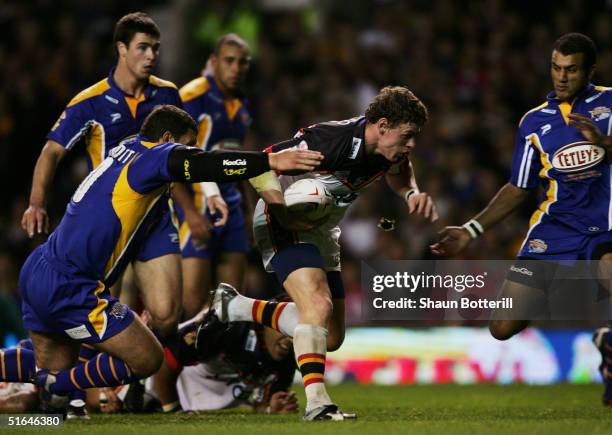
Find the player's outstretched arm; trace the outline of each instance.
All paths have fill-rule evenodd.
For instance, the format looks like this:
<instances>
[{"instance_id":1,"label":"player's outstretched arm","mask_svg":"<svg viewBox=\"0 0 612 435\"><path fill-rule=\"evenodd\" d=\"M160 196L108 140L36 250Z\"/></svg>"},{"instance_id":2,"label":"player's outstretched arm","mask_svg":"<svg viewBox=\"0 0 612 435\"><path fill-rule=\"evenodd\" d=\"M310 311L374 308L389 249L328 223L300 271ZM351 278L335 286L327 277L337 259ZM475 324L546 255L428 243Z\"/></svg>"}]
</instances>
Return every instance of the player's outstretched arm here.
<instances>
[{"instance_id":1,"label":"player's outstretched arm","mask_svg":"<svg viewBox=\"0 0 612 435\"><path fill-rule=\"evenodd\" d=\"M52 140L48 140L44 146L38 159L34 170L31 193L29 200L29 206L23 215L21 223L22 227L29 237L33 237L35 234L48 233L49 229L49 222L46 210L46 204L49 190L57 167L62 158L66 155L68 151L58 143Z\"/></svg>"},{"instance_id":2,"label":"player's outstretched arm","mask_svg":"<svg viewBox=\"0 0 612 435\"><path fill-rule=\"evenodd\" d=\"M417 215L421 215L426 219L435 222L438 218L438 213L432 198L429 194L420 191L417 184L411 162L407 160L399 164L395 170L390 170L386 175L386 179L389 186L397 195L403 198L408 206L410 214L416 213Z\"/></svg>"},{"instance_id":3,"label":"player's outstretched arm","mask_svg":"<svg viewBox=\"0 0 612 435\"><path fill-rule=\"evenodd\" d=\"M226 182L252 178L271 169L282 172L304 171L313 171L324 157L317 151L291 149L275 153L241 151L237 152L223 151L206 152L197 148L177 147L171 151L168 161L168 170L174 181L198 182L207 181Z\"/></svg>"},{"instance_id":4,"label":"player's outstretched arm","mask_svg":"<svg viewBox=\"0 0 612 435\"><path fill-rule=\"evenodd\" d=\"M485 230L493 226L505 218L519 206L528 196L528 191L507 183L497 193L487 206L471 220L462 226L449 226L440 231L438 235L438 242L430 246L432 253L445 256L453 256L459 253L468 246L468 244Z\"/></svg>"}]
</instances>

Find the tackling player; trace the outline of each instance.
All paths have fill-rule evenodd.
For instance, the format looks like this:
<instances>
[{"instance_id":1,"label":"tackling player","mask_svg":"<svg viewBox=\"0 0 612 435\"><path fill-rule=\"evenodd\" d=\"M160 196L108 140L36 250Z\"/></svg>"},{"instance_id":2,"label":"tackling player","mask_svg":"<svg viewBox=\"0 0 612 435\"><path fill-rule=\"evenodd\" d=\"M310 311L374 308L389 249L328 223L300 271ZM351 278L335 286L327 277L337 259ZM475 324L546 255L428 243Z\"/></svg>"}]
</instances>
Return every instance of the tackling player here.
<instances>
[{"instance_id":1,"label":"tackling player","mask_svg":"<svg viewBox=\"0 0 612 435\"><path fill-rule=\"evenodd\" d=\"M599 260L598 279L609 291L610 266L612 259L612 220L611 169L612 89L590 84L596 65L596 49L592 40L583 34L569 33L559 38L554 44L551 59L551 74L553 89L543 104L527 112L519 123L510 182L501 188L485 209L461 227L446 227L440 234L440 241L430 247L435 254L452 256L460 252L475 238L502 220L521 205L532 189L542 184L545 192L540 204L530 219L528 232L520 249L515 267L511 268L503 285L501 297L514 297L518 301L535 301L551 285L550 280L558 260ZM528 326L528 312L513 313L519 320L499 318L503 313L496 313L489 326L492 335L499 340L507 340ZM604 358L603 372L606 389L603 398L605 404L612 405L612 352L612 335L605 328L595 338ZM534 307L522 304L528 311Z\"/></svg>"},{"instance_id":2,"label":"tackling player","mask_svg":"<svg viewBox=\"0 0 612 435\"><path fill-rule=\"evenodd\" d=\"M201 310L214 283L225 282L241 288L247 260L246 255L250 247L247 239L244 214L241 207L241 196L237 183L225 183L218 186L214 183L193 184L193 197L181 201L181 205L190 204L177 210L181 223L179 234L182 257L184 290L183 295L184 317L190 319ZM246 101L241 94L241 89L250 65L250 51L246 42L236 34L227 34L217 40L204 76L194 79L179 90L185 109L198 123L198 147L207 150L240 148L251 120ZM229 213L229 220L224 216L215 223L215 228L208 232L208 221L213 219L218 210L223 215Z\"/></svg>"},{"instance_id":3,"label":"tackling player","mask_svg":"<svg viewBox=\"0 0 612 435\"><path fill-rule=\"evenodd\" d=\"M155 224L167 210L165 196L171 182L229 181L246 179L270 170L313 170L322 158L318 152L302 151L270 154L253 152L224 152L208 153L181 144L195 145L197 129L194 120L185 112L172 105L156 107L145 120L138 136L115 147L108 156L81 184L74 194L59 225L46 242L35 249L26 261L21 271L19 283L21 294L24 327L29 330L35 352L23 350L3 352L2 381L19 382L25 378L37 384L44 395L65 395L80 389L118 385L153 374L160 367L163 357L162 348L152 333L129 309L110 294L109 289L130 261L136 256ZM76 365L81 343L90 344L102 352L88 362Z\"/></svg>"},{"instance_id":4,"label":"tackling player","mask_svg":"<svg viewBox=\"0 0 612 435\"><path fill-rule=\"evenodd\" d=\"M384 175L390 186L407 204L411 213L416 213L432 221L438 217L430 195L419 191L413 174L409 156L416 143L415 138L427 120L427 107L406 87L385 87L372 101L363 116L343 121L334 121L314 125L300 130L294 138L271 146L268 151L295 148L318 150L325 156L318 173L307 174L303 177L314 178L323 183L333 198L333 208L329 219L317 228L302 232L297 217L288 215L282 193L297 177L281 177L280 182L272 172L251 181L262 198L257 205L254 218L254 234L267 271L275 272L279 281L295 303L278 303L251 299L240 295L230 286L222 284L216 292L213 307L222 321L253 321L274 328L293 338L295 355L303 377L307 401L304 420L339 420L354 418L354 414L344 414L331 400L323 383L326 351L338 349L344 338L344 290L340 272L339 224L348 207L358 196L361 190Z\"/></svg>"}]
</instances>

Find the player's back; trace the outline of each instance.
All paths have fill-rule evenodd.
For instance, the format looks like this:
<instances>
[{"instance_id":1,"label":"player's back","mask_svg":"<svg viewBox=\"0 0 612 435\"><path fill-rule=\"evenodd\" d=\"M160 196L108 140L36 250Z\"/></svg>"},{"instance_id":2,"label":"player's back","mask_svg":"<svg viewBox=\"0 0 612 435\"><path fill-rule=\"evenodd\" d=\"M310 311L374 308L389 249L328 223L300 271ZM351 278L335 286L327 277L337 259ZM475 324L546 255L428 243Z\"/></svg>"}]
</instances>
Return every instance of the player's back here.
<instances>
[{"instance_id":1,"label":"player's back","mask_svg":"<svg viewBox=\"0 0 612 435\"><path fill-rule=\"evenodd\" d=\"M43 248L43 253L48 260L68 272L91 277L111 285L133 256L149 230L167 209L167 193L168 187L167 160L169 152L176 144L156 144L144 141L139 136L125 141L110 152L108 157L83 181L74 194L58 227L51 235Z\"/></svg>"}]
</instances>

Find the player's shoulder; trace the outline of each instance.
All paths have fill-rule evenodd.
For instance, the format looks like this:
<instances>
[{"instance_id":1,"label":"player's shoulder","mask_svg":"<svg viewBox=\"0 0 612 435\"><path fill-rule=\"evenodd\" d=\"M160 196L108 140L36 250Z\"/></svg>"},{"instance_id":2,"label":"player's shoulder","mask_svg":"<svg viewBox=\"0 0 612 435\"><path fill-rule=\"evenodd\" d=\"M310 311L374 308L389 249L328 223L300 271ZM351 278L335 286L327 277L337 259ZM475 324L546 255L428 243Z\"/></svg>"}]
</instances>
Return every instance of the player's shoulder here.
<instances>
[{"instance_id":1,"label":"player's shoulder","mask_svg":"<svg viewBox=\"0 0 612 435\"><path fill-rule=\"evenodd\" d=\"M528 128L535 126L544 120L552 115L556 114L558 109L550 107L550 103L546 100L545 102L527 111L521 118L519 122L519 128Z\"/></svg>"},{"instance_id":2,"label":"player's shoulder","mask_svg":"<svg viewBox=\"0 0 612 435\"><path fill-rule=\"evenodd\" d=\"M338 121L328 121L314 124L300 131L311 131L327 135L340 136L354 133L355 127L364 122L364 116Z\"/></svg>"},{"instance_id":3,"label":"player's shoulder","mask_svg":"<svg viewBox=\"0 0 612 435\"><path fill-rule=\"evenodd\" d=\"M159 77L150 74L149 79L149 84L156 87L161 88L170 88L176 90L178 90L178 88L173 82L159 78Z\"/></svg>"},{"instance_id":4,"label":"player's shoulder","mask_svg":"<svg viewBox=\"0 0 612 435\"><path fill-rule=\"evenodd\" d=\"M605 101L609 102L612 98L612 87L600 86L595 85L593 88L592 94L584 100L588 103L594 102L596 100Z\"/></svg>"},{"instance_id":5,"label":"player's shoulder","mask_svg":"<svg viewBox=\"0 0 612 435\"><path fill-rule=\"evenodd\" d=\"M107 78L102 80L78 93L68 104L67 107L72 107L77 105L87 100L98 97L105 93L111 87L109 82Z\"/></svg>"},{"instance_id":6,"label":"player's shoulder","mask_svg":"<svg viewBox=\"0 0 612 435\"><path fill-rule=\"evenodd\" d=\"M206 77L199 77L192 80L179 89L179 93L182 101L187 102L203 95L210 90L210 83Z\"/></svg>"}]
</instances>

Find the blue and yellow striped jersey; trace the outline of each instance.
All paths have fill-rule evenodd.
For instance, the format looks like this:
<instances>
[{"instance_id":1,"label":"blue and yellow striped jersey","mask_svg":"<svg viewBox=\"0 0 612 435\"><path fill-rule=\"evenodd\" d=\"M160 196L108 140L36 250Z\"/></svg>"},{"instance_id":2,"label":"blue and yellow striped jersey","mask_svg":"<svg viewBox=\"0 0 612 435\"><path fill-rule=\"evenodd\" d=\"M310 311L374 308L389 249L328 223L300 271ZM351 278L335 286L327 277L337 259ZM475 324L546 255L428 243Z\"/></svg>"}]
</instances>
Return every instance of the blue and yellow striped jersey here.
<instances>
[{"instance_id":1,"label":"blue and yellow striped jersey","mask_svg":"<svg viewBox=\"0 0 612 435\"><path fill-rule=\"evenodd\" d=\"M131 135L137 134L144 120L156 105L163 104L169 104L182 107L177 87L172 83L150 75L148 84L139 100L126 94L117 86L113 78L114 68L108 77L77 94L69 103L47 136L47 139L52 140L69 149L84 138L86 145L89 169L96 168L107 156L110 150L118 145L120 141Z\"/></svg>"},{"instance_id":2,"label":"blue and yellow striped jersey","mask_svg":"<svg viewBox=\"0 0 612 435\"><path fill-rule=\"evenodd\" d=\"M150 230L169 209L167 204L170 175L168 171L168 155L178 144L168 143L157 145L137 136L123 142L112 150L107 158L83 181L74 194L59 225L43 246L44 257L62 270L102 281L108 286L112 285L137 252L142 242Z\"/></svg>"},{"instance_id":3,"label":"blue and yellow striped jersey","mask_svg":"<svg viewBox=\"0 0 612 435\"><path fill-rule=\"evenodd\" d=\"M220 90L211 74L194 79L180 89L180 95L186 112L190 114L198 124L198 146L205 150L224 149L237 149L241 147L251 121L248 107L248 103L245 99L237 98L227 99ZM235 183L224 183L219 185L223 197L228 204L239 201L240 195ZM195 200L196 206L201 209L203 204L203 196L201 186L194 183L193 188L196 194Z\"/></svg>"},{"instance_id":4,"label":"blue and yellow striped jersey","mask_svg":"<svg viewBox=\"0 0 612 435\"><path fill-rule=\"evenodd\" d=\"M609 161L604 149L587 141L577 129L568 124L568 114L579 113L591 118L597 125L602 133L610 135L612 131L612 88L606 88L589 84L571 103L559 101L553 92L549 94L545 103L527 112L520 122L516 140L511 179L511 184L524 189L532 189L540 185L545 189L540 205L530 220L531 228L540 222L544 214L565 225L569 226L582 233L589 234L612 230L612 181Z\"/></svg>"}]
</instances>

